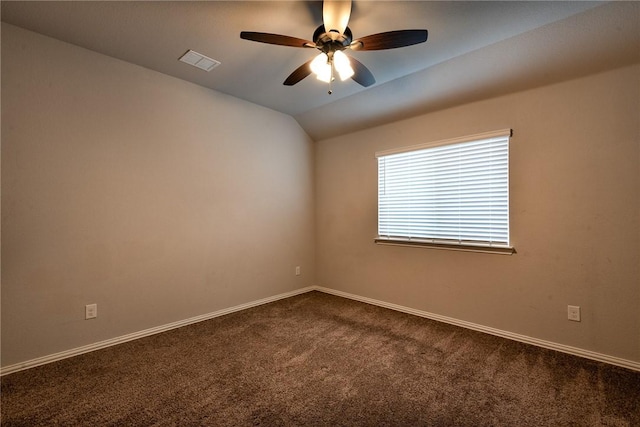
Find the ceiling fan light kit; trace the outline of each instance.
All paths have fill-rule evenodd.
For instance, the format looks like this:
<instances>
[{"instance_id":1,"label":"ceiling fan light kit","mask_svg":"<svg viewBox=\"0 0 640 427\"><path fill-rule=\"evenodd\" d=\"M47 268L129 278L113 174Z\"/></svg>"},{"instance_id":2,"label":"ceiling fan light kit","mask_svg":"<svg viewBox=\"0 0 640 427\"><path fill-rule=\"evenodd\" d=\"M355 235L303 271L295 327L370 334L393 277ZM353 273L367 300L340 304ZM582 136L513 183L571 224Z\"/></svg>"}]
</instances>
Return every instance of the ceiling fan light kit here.
<instances>
[{"instance_id":1,"label":"ceiling fan light kit","mask_svg":"<svg viewBox=\"0 0 640 427\"><path fill-rule=\"evenodd\" d=\"M342 81L350 78L365 87L375 84L375 79L369 69L355 58L347 56L344 51L348 49L355 50L380 50L404 47L426 42L428 35L428 31L424 29L412 30L399 30L373 34L353 41L352 31L348 26L351 10L351 1L342 1L324 0L323 5L323 24L316 29L313 35L313 42L293 37L268 33L242 31L240 37L247 40L283 46L319 49L321 53L296 69L287 78L283 84L289 86L294 85L312 73L316 74L318 80L331 84L335 77L336 72ZM327 93L332 94L331 85Z\"/></svg>"},{"instance_id":2,"label":"ceiling fan light kit","mask_svg":"<svg viewBox=\"0 0 640 427\"><path fill-rule=\"evenodd\" d=\"M317 75L317 79L327 83L329 83L334 80L334 70L337 71L342 81L346 80L354 75L354 71L347 56L341 51L337 51L332 53L321 53L313 59L310 65L311 71Z\"/></svg>"}]
</instances>

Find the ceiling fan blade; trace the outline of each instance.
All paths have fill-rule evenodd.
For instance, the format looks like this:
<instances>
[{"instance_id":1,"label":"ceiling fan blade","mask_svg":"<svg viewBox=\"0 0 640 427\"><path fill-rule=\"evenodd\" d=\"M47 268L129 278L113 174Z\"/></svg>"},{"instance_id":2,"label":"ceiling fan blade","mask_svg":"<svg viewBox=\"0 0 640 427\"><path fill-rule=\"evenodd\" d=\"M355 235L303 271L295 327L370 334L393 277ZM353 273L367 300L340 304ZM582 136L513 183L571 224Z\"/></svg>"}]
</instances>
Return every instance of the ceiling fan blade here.
<instances>
[{"instance_id":1,"label":"ceiling fan blade","mask_svg":"<svg viewBox=\"0 0 640 427\"><path fill-rule=\"evenodd\" d=\"M354 68L354 74L351 78L359 84L365 87L371 86L375 83L375 79L373 75L369 69L364 65L356 59L351 56L349 57L353 70Z\"/></svg>"},{"instance_id":2,"label":"ceiling fan blade","mask_svg":"<svg viewBox=\"0 0 640 427\"><path fill-rule=\"evenodd\" d=\"M308 61L299 67L290 74L284 82L283 84L288 86L292 86L299 82L305 78L312 73L310 65L314 58Z\"/></svg>"},{"instance_id":3,"label":"ceiling fan blade","mask_svg":"<svg viewBox=\"0 0 640 427\"><path fill-rule=\"evenodd\" d=\"M352 4L351 0L347 1L333 0L325 0L323 3L323 20L325 31L328 32L332 30L336 30L341 34L343 34L348 24L350 17Z\"/></svg>"},{"instance_id":4,"label":"ceiling fan blade","mask_svg":"<svg viewBox=\"0 0 640 427\"><path fill-rule=\"evenodd\" d=\"M426 42L428 35L428 30L398 30L396 31L384 32L363 37L352 42L350 47L355 50L378 50L398 48Z\"/></svg>"},{"instance_id":5,"label":"ceiling fan blade","mask_svg":"<svg viewBox=\"0 0 640 427\"><path fill-rule=\"evenodd\" d=\"M293 37L276 34L257 32L241 31L240 36L242 39L264 43L284 46L299 47L315 48L315 43L310 41Z\"/></svg>"}]
</instances>

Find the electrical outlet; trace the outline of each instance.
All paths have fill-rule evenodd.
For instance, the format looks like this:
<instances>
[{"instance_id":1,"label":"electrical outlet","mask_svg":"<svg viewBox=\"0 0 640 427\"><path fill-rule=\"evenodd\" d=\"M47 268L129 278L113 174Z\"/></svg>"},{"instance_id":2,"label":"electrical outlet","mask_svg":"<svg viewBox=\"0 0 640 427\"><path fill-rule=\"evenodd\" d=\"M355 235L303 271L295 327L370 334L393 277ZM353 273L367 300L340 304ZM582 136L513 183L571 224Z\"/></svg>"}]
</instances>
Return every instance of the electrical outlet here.
<instances>
[{"instance_id":1,"label":"electrical outlet","mask_svg":"<svg viewBox=\"0 0 640 427\"><path fill-rule=\"evenodd\" d=\"M568 305L568 320L580 322L581 321L580 314L580 308L581 307L577 306Z\"/></svg>"},{"instance_id":2,"label":"electrical outlet","mask_svg":"<svg viewBox=\"0 0 640 427\"><path fill-rule=\"evenodd\" d=\"M301 270L300 266L296 266L295 269L295 275L297 276L301 275Z\"/></svg>"},{"instance_id":3,"label":"electrical outlet","mask_svg":"<svg viewBox=\"0 0 640 427\"><path fill-rule=\"evenodd\" d=\"M97 304L90 304L85 306L85 319L92 319L97 317Z\"/></svg>"}]
</instances>

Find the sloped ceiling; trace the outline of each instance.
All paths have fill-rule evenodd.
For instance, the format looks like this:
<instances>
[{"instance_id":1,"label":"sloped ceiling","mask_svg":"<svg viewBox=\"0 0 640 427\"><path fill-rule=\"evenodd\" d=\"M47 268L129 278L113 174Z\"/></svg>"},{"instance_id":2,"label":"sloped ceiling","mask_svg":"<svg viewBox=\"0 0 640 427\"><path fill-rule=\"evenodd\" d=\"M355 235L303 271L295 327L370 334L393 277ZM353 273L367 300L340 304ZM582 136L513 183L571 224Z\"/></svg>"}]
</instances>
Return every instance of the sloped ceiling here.
<instances>
[{"instance_id":1,"label":"sloped ceiling","mask_svg":"<svg viewBox=\"0 0 640 427\"><path fill-rule=\"evenodd\" d=\"M427 43L394 50L350 52L372 71L378 82L367 89L352 81L334 83L333 94L327 94L327 85L310 76L293 87L283 86L281 82L297 67L316 54L312 50L262 44L239 39L240 31L262 31L309 39L322 21L322 3L303 1L174 1L121 2L117 1L3 1L1 8L3 21L292 115L313 139L319 140L437 109L564 80L640 62L640 2L604 2L432 1L368 1L354 0L349 26L356 38L384 31L421 28L430 30ZM208 73L179 62L178 58L190 48L220 61L221 65Z\"/></svg>"}]
</instances>

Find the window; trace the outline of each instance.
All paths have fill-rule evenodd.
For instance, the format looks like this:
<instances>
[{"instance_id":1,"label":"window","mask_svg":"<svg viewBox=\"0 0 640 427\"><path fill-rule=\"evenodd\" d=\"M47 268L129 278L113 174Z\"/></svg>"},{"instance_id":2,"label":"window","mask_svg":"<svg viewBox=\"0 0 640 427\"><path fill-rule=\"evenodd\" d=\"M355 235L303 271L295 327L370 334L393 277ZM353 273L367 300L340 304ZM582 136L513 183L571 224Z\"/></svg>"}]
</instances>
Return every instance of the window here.
<instances>
[{"instance_id":1,"label":"window","mask_svg":"<svg viewBox=\"0 0 640 427\"><path fill-rule=\"evenodd\" d=\"M448 249L475 250L512 254L509 239L509 141L512 132L505 130L376 153L378 160L378 234L377 243L399 244L436 247Z\"/></svg>"}]
</instances>

